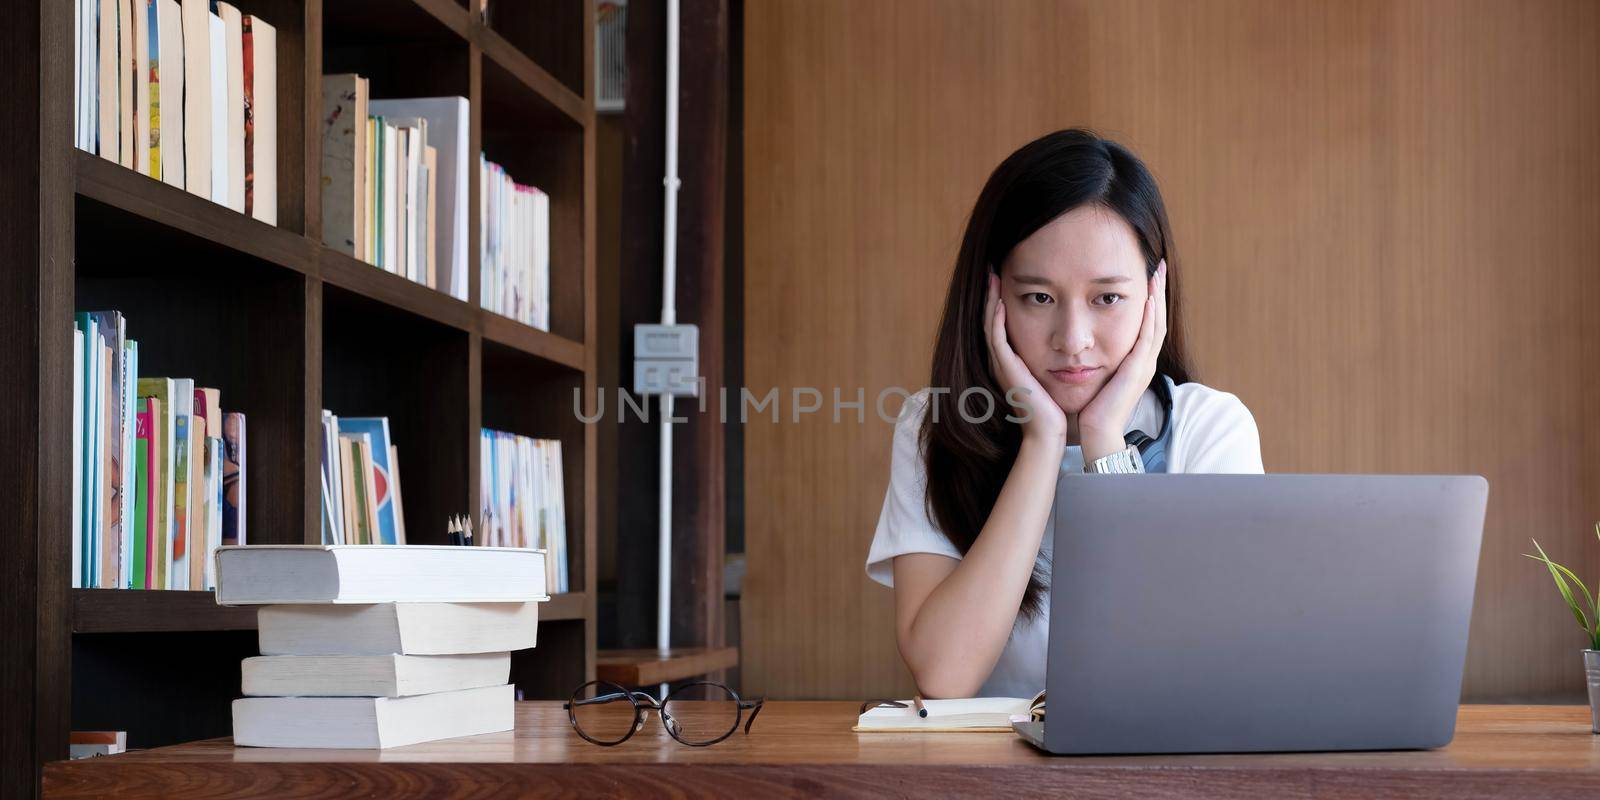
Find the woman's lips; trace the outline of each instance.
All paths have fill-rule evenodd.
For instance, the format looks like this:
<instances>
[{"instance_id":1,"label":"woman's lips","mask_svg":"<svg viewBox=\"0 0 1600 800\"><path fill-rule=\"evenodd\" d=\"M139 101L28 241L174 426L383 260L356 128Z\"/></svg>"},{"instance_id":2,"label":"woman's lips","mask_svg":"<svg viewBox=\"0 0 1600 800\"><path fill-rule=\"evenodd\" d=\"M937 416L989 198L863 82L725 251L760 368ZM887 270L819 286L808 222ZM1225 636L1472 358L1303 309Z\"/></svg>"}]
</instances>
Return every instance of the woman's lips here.
<instances>
[{"instance_id":1,"label":"woman's lips","mask_svg":"<svg viewBox=\"0 0 1600 800\"><path fill-rule=\"evenodd\" d=\"M1083 384L1087 383L1094 379L1101 368L1094 367L1080 370L1049 370L1050 374L1060 382L1072 385Z\"/></svg>"}]
</instances>

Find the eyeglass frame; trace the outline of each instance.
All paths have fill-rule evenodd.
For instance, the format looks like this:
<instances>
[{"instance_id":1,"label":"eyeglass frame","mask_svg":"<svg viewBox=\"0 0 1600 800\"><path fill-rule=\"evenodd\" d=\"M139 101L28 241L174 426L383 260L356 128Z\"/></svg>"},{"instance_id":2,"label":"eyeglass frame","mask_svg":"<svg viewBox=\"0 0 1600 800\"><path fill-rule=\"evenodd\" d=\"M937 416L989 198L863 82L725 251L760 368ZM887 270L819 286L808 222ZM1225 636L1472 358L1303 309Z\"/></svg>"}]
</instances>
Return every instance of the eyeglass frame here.
<instances>
[{"instance_id":1,"label":"eyeglass frame","mask_svg":"<svg viewBox=\"0 0 1600 800\"><path fill-rule=\"evenodd\" d=\"M567 713L574 732L592 744L608 747L623 744L644 726L650 710L655 710L669 736L682 745L697 747L707 747L725 740L738 730L742 721L746 736L764 704L764 696L749 700L743 699L731 688L722 683L710 681L697 681L680 685L659 701L644 691L630 690L609 681L593 680L576 687L562 707ZM705 686L723 689L733 700L737 709L734 724L718 738L703 742L690 741L681 737L675 728L677 723L666 710L666 706L673 700L673 696L686 689L698 686ZM576 717L575 706L617 702L625 697L634 708L634 719L626 734L618 740L609 742L598 740L584 732ZM580 692L591 686L618 690L583 700L577 699ZM742 714L745 710L753 711L747 720Z\"/></svg>"}]
</instances>

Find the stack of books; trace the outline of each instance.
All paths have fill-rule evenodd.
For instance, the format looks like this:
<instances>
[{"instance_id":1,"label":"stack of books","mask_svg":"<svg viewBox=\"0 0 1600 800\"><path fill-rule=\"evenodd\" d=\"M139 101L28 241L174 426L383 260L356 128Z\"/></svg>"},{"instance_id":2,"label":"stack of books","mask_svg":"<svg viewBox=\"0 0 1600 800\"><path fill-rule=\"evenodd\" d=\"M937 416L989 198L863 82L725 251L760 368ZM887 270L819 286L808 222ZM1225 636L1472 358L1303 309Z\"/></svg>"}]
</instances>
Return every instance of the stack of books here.
<instances>
[{"instance_id":1,"label":"stack of books","mask_svg":"<svg viewBox=\"0 0 1600 800\"><path fill-rule=\"evenodd\" d=\"M192 378L138 377L139 344L127 336L126 319L117 310L77 313L74 335L73 396L73 588L101 588L203 590L216 586L210 555L220 546L246 544L245 510L246 422L244 414L222 412L219 389L196 386Z\"/></svg>"},{"instance_id":2,"label":"stack of books","mask_svg":"<svg viewBox=\"0 0 1600 800\"><path fill-rule=\"evenodd\" d=\"M388 271L466 301L469 104L465 97L371 99L367 78L351 73L322 76L323 115L321 119L323 240L326 245Z\"/></svg>"},{"instance_id":3,"label":"stack of books","mask_svg":"<svg viewBox=\"0 0 1600 800\"><path fill-rule=\"evenodd\" d=\"M75 144L81 149L275 226L277 222L276 28L226 2L200 0L75 0Z\"/></svg>"},{"instance_id":4,"label":"stack of books","mask_svg":"<svg viewBox=\"0 0 1600 800\"><path fill-rule=\"evenodd\" d=\"M339 417L323 409L321 466L322 496L322 543L327 545L362 544L402 545L407 543L398 464L398 447L393 443L387 417Z\"/></svg>"},{"instance_id":5,"label":"stack of books","mask_svg":"<svg viewBox=\"0 0 1600 800\"><path fill-rule=\"evenodd\" d=\"M502 166L489 161L480 153L481 304L484 308L544 331L550 330L550 197L540 189L515 182Z\"/></svg>"},{"instance_id":6,"label":"stack of books","mask_svg":"<svg viewBox=\"0 0 1600 800\"><path fill-rule=\"evenodd\" d=\"M485 428L481 430L480 457L480 519L478 539L486 546L541 548L547 552L547 585L556 593L568 592L564 492L561 441L553 439L537 439Z\"/></svg>"},{"instance_id":7,"label":"stack of books","mask_svg":"<svg viewBox=\"0 0 1600 800\"><path fill-rule=\"evenodd\" d=\"M224 548L217 553L220 605L258 605L259 656L242 661L242 697L232 703L234 742L240 746L324 748L388 748L427 741L511 730L514 724L514 686L509 682L510 652L536 646L537 603L546 599L543 553L538 550L449 546L257 546Z\"/></svg>"}]
</instances>

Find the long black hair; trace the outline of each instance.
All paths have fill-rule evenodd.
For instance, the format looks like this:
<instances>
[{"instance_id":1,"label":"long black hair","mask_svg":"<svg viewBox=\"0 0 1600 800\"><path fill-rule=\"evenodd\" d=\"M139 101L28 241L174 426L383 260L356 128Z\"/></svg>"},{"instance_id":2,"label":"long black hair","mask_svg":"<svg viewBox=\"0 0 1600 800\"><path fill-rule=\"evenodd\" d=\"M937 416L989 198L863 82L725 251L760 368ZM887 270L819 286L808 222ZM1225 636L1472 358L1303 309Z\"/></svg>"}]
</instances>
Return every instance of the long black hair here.
<instances>
[{"instance_id":1,"label":"long black hair","mask_svg":"<svg viewBox=\"0 0 1600 800\"><path fill-rule=\"evenodd\" d=\"M1082 206L1098 206L1116 213L1132 227L1140 244L1148 279L1163 259L1167 264L1168 330L1157 360L1157 382L1166 374L1177 384L1194 380L1186 353L1181 313L1181 271L1172 244L1171 229L1155 179L1141 161L1125 147L1085 129L1066 129L1040 137L1009 156L990 175L971 212L953 272L934 350L930 386L951 388L949 394L934 393L919 436L925 457L929 514L960 553L968 552L990 514L1021 446L1021 428L998 413L990 414L974 392L964 418L953 406L966 388L983 387L992 399L1005 397L991 366L983 316L989 271L997 272L1014 247L1053 220ZM1044 576L1034 571L1019 610L1027 616L1037 616L1043 605Z\"/></svg>"}]
</instances>

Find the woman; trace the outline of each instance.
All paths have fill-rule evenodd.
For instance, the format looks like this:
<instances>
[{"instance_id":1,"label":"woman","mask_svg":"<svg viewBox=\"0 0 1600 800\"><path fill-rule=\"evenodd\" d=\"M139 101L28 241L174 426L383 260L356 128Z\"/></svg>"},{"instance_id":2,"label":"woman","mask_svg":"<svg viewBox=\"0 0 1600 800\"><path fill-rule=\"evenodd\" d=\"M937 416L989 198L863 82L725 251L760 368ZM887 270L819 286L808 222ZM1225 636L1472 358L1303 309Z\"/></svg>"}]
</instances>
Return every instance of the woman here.
<instances>
[{"instance_id":1,"label":"woman","mask_svg":"<svg viewBox=\"0 0 1600 800\"><path fill-rule=\"evenodd\" d=\"M1052 538L1051 513L1059 471L1263 473L1258 434L1252 415L1236 396L1196 383L1184 349L1170 228L1155 180L1130 150L1087 131L1072 129L1049 134L1021 148L997 167L980 194L967 226L949 290L934 352L931 385L908 400L895 428L890 484L867 562L868 575L894 589L899 650L924 697L1031 696L1044 688L1048 610L1044 601Z\"/></svg>"}]
</instances>

